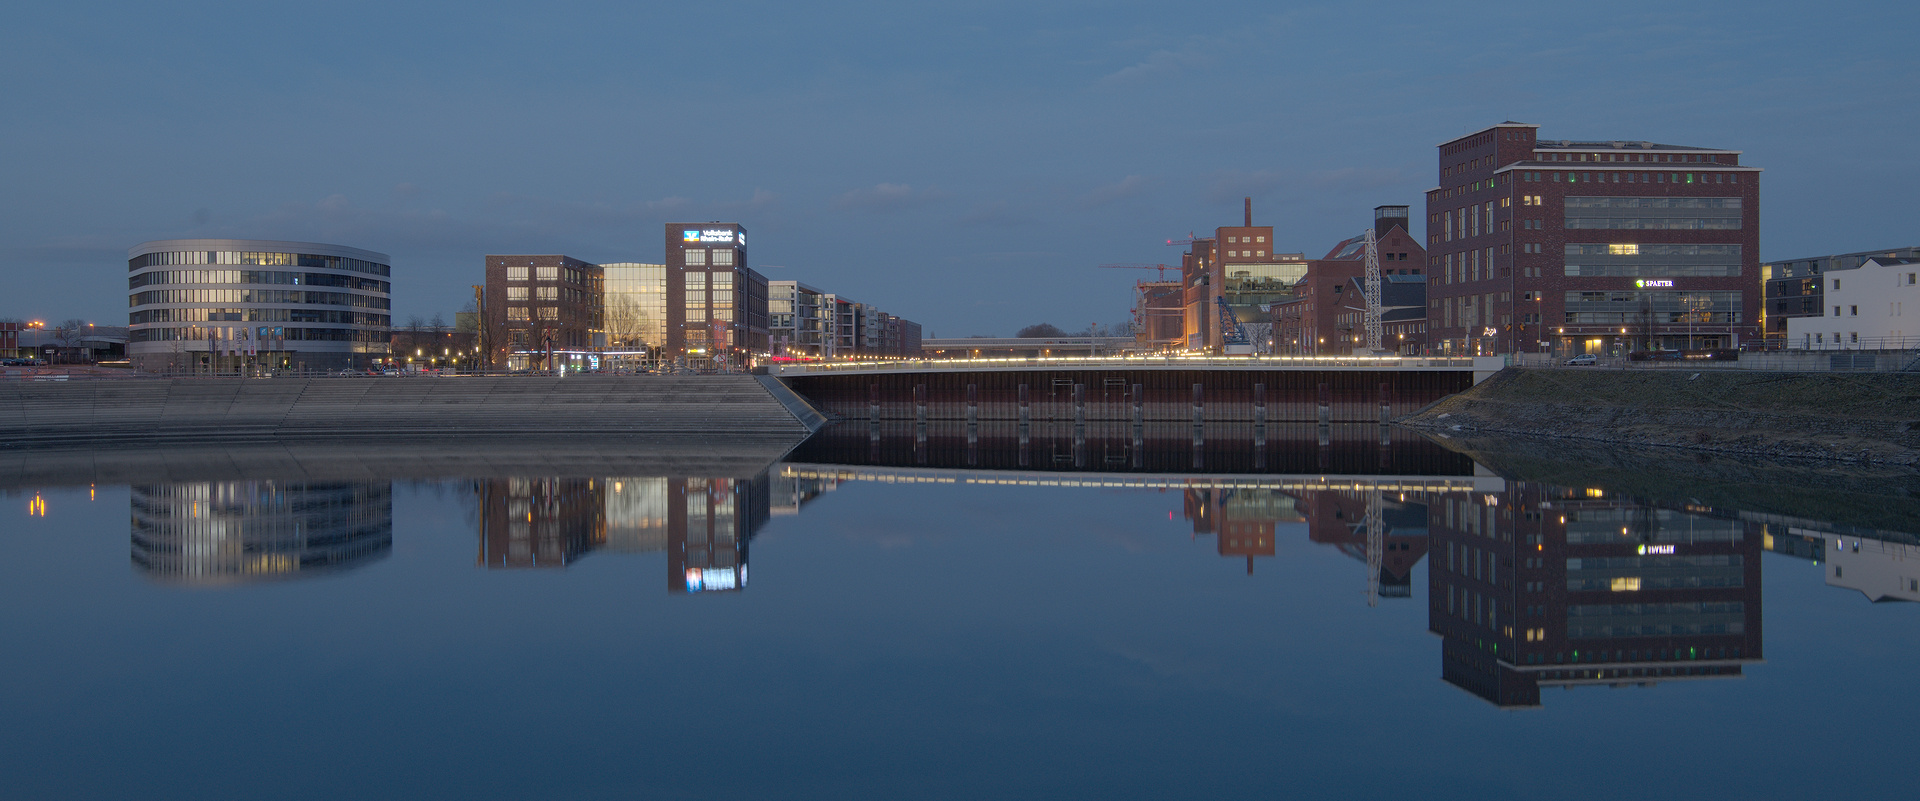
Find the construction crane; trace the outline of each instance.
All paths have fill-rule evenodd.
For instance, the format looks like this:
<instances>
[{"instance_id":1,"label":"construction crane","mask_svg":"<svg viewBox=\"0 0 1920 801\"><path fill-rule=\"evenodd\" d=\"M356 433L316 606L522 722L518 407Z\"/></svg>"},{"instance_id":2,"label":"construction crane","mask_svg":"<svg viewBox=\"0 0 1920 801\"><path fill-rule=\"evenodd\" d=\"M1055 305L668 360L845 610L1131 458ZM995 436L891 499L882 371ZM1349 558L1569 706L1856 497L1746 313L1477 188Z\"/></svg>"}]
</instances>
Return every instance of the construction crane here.
<instances>
[{"instance_id":1,"label":"construction crane","mask_svg":"<svg viewBox=\"0 0 1920 801\"><path fill-rule=\"evenodd\" d=\"M1370 227L1365 234L1365 308L1364 315L1366 338L1366 348L1369 353L1379 353L1382 348L1382 283L1376 232Z\"/></svg>"},{"instance_id":2,"label":"construction crane","mask_svg":"<svg viewBox=\"0 0 1920 801\"><path fill-rule=\"evenodd\" d=\"M1186 238L1180 239L1169 239L1165 241L1168 246L1184 246L1191 245L1197 238L1193 232L1189 232Z\"/></svg>"},{"instance_id":3,"label":"construction crane","mask_svg":"<svg viewBox=\"0 0 1920 801\"><path fill-rule=\"evenodd\" d=\"M1098 268L1119 269L1159 269L1159 281L1165 281L1165 270L1170 269L1180 270L1180 266L1161 264L1131 263L1100 264Z\"/></svg>"},{"instance_id":4,"label":"construction crane","mask_svg":"<svg viewBox=\"0 0 1920 801\"><path fill-rule=\"evenodd\" d=\"M1384 543L1383 498L1377 483L1367 495L1368 505L1366 524L1367 530L1366 548L1368 579L1366 598L1369 607L1377 606ZM1370 231L1369 236L1370 243L1372 238Z\"/></svg>"},{"instance_id":5,"label":"construction crane","mask_svg":"<svg viewBox=\"0 0 1920 801\"><path fill-rule=\"evenodd\" d=\"M1245 328L1240 323L1224 296L1216 296L1215 300L1217 304L1220 316L1221 339L1225 355L1251 355L1253 351L1250 339Z\"/></svg>"}]
</instances>

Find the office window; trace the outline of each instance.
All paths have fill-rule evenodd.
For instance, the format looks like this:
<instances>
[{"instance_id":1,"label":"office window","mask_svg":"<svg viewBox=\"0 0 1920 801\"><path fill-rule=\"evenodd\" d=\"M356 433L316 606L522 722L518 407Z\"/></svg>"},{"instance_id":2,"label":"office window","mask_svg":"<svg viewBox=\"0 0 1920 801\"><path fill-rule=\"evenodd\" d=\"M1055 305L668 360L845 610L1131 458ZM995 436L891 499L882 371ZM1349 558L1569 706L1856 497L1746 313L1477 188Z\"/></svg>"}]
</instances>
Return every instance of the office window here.
<instances>
[{"instance_id":1,"label":"office window","mask_svg":"<svg viewBox=\"0 0 1920 801\"><path fill-rule=\"evenodd\" d=\"M554 301L558 300L559 294L559 287L542 286L537 288L537 299L545 301Z\"/></svg>"},{"instance_id":2,"label":"office window","mask_svg":"<svg viewBox=\"0 0 1920 801\"><path fill-rule=\"evenodd\" d=\"M1258 242L1265 243L1265 236L1259 236L1254 239Z\"/></svg>"},{"instance_id":3,"label":"office window","mask_svg":"<svg viewBox=\"0 0 1920 801\"><path fill-rule=\"evenodd\" d=\"M558 320L558 307L544 306L538 308L538 318L544 320Z\"/></svg>"},{"instance_id":4,"label":"office window","mask_svg":"<svg viewBox=\"0 0 1920 801\"><path fill-rule=\"evenodd\" d=\"M559 266L541 266L536 268L537 279L543 281L559 280Z\"/></svg>"},{"instance_id":5,"label":"office window","mask_svg":"<svg viewBox=\"0 0 1920 801\"><path fill-rule=\"evenodd\" d=\"M506 278L510 281L524 281L528 280L528 268L524 266L510 266L506 268Z\"/></svg>"},{"instance_id":6,"label":"office window","mask_svg":"<svg viewBox=\"0 0 1920 801\"><path fill-rule=\"evenodd\" d=\"M732 249L716 249L712 251L712 266L731 266L735 263L734 252Z\"/></svg>"},{"instance_id":7,"label":"office window","mask_svg":"<svg viewBox=\"0 0 1920 801\"><path fill-rule=\"evenodd\" d=\"M507 299L510 301L523 301L528 299L528 288L524 286L511 286L507 288Z\"/></svg>"},{"instance_id":8,"label":"office window","mask_svg":"<svg viewBox=\"0 0 1920 801\"><path fill-rule=\"evenodd\" d=\"M707 251L703 249L691 249L683 252L685 266L705 266L707 263Z\"/></svg>"},{"instance_id":9,"label":"office window","mask_svg":"<svg viewBox=\"0 0 1920 801\"><path fill-rule=\"evenodd\" d=\"M523 321L529 319L528 307L513 307L511 306L507 308L507 320L518 320Z\"/></svg>"}]
</instances>

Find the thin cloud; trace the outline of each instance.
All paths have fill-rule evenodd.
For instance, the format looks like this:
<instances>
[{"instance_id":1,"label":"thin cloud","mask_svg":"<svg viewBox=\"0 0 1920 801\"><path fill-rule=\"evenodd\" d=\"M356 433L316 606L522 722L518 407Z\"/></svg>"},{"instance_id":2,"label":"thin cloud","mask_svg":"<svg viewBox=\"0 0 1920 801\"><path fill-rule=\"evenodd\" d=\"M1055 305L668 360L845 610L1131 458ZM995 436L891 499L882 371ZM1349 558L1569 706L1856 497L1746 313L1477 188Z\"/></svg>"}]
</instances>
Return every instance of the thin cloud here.
<instances>
[{"instance_id":1,"label":"thin cloud","mask_svg":"<svg viewBox=\"0 0 1920 801\"><path fill-rule=\"evenodd\" d=\"M830 205L835 209L883 212L897 211L926 205L946 198L947 194L933 187L917 190L906 184L881 183L871 187L853 190L834 198Z\"/></svg>"},{"instance_id":2,"label":"thin cloud","mask_svg":"<svg viewBox=\"0 0 1920 801\"><path fill-rule=\"evenodd\" d=\"M1081 206L1087 208L1094 208L1139 195L1148 188L1150 181L1138 175L1128 175L1119 181L1098 187L1079 198Z\"/></svg>"}]
</instances>

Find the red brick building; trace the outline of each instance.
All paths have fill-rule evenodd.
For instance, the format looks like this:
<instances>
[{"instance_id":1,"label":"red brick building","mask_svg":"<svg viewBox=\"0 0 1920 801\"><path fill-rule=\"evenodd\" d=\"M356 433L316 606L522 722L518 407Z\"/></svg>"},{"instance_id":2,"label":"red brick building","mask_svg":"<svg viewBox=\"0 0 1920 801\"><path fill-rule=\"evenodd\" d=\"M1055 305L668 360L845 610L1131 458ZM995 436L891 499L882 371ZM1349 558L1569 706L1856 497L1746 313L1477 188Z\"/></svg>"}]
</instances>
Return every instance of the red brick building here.
<instances>
[{"instance_id":1,"label":"red brick building","mask_svg":"<svg viewBox=\"0 0 1920 801\"><path fill-rule=\"evenodd\" d=\"M1430 328L1435 352L1453 354L1532 352L1617 354L1633 350L1725 348L1759 335L1759 169L1739 164L1739 151L1620 140L1588 141L1538 139L1536 125L1507 122L1439 145L1439 186L1427 193L1427 231Z\"/></svg>"},{"instance_id":2,"label":"red brick building","mask_svg":"<svg viewBox=\"0 0 1920 801\"><path fill-rule=\"evenodd\" d=\"M1292 298L1272 304L1273 353L1288 355L1348 354L1365 345L1364 307L1365 234L1338 242L1323 258L1309 261L1306 273L1295 286ZM1426 343L1426 251L1407 230L1406 206L1376 207L1375 231L1383 282L1383 348L1400 352L1418 352Z\"/></svg>"}]
</instances>

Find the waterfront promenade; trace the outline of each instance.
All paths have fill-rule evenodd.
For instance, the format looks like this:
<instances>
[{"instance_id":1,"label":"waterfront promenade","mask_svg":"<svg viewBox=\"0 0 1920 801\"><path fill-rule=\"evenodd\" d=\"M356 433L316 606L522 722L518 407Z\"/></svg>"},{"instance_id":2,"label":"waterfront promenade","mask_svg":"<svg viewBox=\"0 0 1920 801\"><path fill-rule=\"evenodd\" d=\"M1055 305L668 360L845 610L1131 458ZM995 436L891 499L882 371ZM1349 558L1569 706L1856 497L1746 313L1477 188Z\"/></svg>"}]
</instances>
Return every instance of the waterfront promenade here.
<instances>
[{"instance_id":1,"label":"waterfront promenade","mask_svg":"<svg viewBox=\"0 0 1920 801\"><path fill-rule=\"evenodd\" d=\"M349 441L376 445L485 437L552 438L648 437L698 439L720 436L733 443L799 443L821 422L805 405L771 379L746 375L690 376L511 376L104 380L0 382L0 449L118 445L142 446L279 441Z\"/></svg>"}]
</instances>

